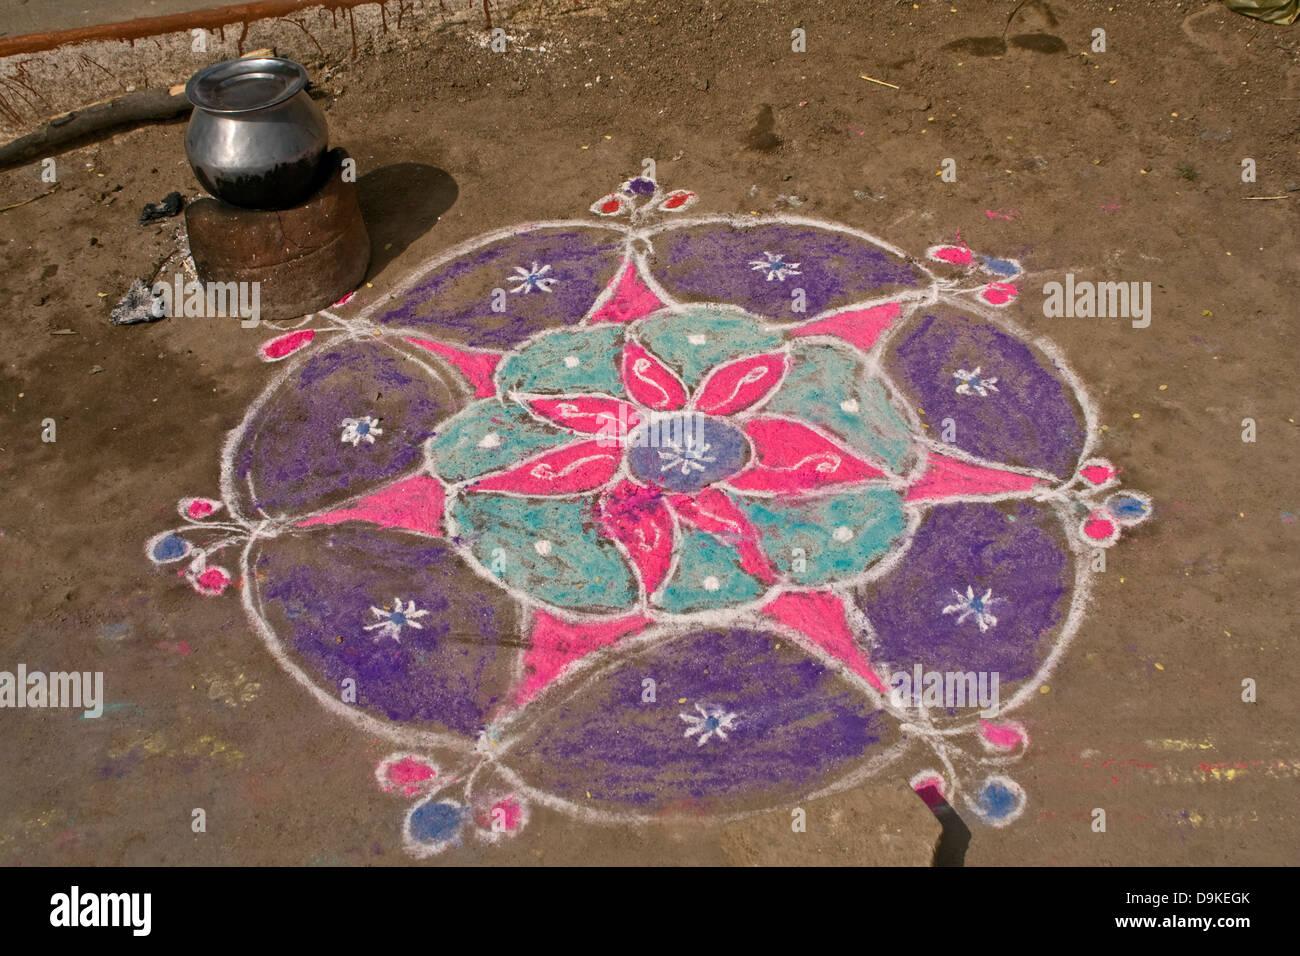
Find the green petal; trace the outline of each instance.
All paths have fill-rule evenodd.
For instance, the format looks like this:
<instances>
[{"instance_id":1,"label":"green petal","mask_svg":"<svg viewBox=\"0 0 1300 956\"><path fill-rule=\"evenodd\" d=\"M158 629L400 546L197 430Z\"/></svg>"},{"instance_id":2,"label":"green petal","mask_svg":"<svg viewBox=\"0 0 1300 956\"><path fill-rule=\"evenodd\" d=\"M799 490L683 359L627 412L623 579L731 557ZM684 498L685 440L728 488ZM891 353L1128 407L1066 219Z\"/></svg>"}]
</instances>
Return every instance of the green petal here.
<instances>
[{"instance_id":1,"label":"green petal","mask_svg":"<svg viewBox=\"0 0 1300 956\"><path fill-rule=\"evenodd\" d=\"M878 380L868 377L864 366L856 357L837 347L824 344L803 342L792 347L793 364L779 390L764 408L764 412L796 417L831 430L868 458L886 464L897 474L907 470L915 453L907 422L890 401L884 386Z\"/></svg>"},{"instance_id":2,"label":"green petal","mask_svg":"<svg viewBox=\"0 0 1300 956\"><path fill-rule=\"evenodd\" d=\"M517 404L504 404L496 399L485 399L470 405L438 426L437 432L426 447L433 472L445 481L455 483L512 465L543 451L573 441L572 435L536 420Z\"/></svg>"},{"instance_id":3,"label":"green petal","mask_svg":"<svg viewBox=\"0 0 1300 956\"><path fill-rule=\"evenodd\" d=\"M637 583L612 541L595 530L592 499L565 500L525 498L469 493L456 500L450 513L457 526L457 543L468 548L479 563L506 584L539 601L562 608L601 613L631 608L638 599Z\"/></svg>"},{"instance_id":4,"label":"green petal","mask_svg":"<svg viewBox=\"0 0 1300 956\"><path fill-rule=\"evenodd\" d=\"M689 387L694 388L715 365L745 356L770 351L781 347L783 340L780 333L767 330L756 318L704 307L690 309L680 314L656 315L636 324L632 332L649 351L674 368Z\"/></svg>"},{"instance_id":5,"label":"green petal","mask_svg":"<svg viewBox=\"0 0 1300 956\"><path fill-rule=\"evenodd\" d=\"M891 550L905 531L906 520L900 496L893 489L876 487L867 490L830 497L796 500L736 498L736 503L762 534L761 540L765 553L790 580L802 586L815 587L854 577Z\"/></svg>"},{"instance_id":6,"label":"green petal","mask_svg":"<svg viewBox=\"0 0 1300 956\"><path fill-rule=\"evenodd\" d=\"M678 563L657 604L670 613L685 613L727 607L754 600L763 592L764 586L741 569L735 549L723 545L711 535L697 530L682 533Z\"/></svg>"},{"instance_id":7,"label":"green petal","mask_svg":"<svg viewBox=\"0 0 1300 956\"><path fill-rule=\"evenodd\" d=\"M624 392L618 365L625 333L622 325L599 325L592 327L540 335L522 347L521 351L504 360L497 374L500 392L506 396L512 391L553 394L598 393L622 396Z\"/></svg>"}]
</instances>

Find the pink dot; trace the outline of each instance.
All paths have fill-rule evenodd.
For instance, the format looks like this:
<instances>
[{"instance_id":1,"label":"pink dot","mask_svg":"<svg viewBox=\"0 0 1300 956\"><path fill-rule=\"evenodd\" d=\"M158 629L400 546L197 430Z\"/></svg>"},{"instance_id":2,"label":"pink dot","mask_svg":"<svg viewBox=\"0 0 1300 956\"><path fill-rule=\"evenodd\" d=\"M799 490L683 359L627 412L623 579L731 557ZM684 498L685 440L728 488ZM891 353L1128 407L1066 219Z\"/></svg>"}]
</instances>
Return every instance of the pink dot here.
<instances>
[{"instance_id":1,"label":"pink dot","mask_svg":"<svg viewBox=\"0 0 1300 956\"><path fill-rule=\"evenodd\" d=\"M962 247L946 247L936 250L934 256L939 259L951 263L964 265L969 264L973 259L972 253L969 249Z\"/></svg>"},{"instance_id":2,"label":"pink dot","mask_svg":"<svg viewBox=\"0 0 1300 956\"><path fill-rule=\"evenodd\" d=\"M1084 533L1089 537L1098 540L1103 540L1112 536L1115 532L1115 527L1113 523L1101 517L1092 516L1084 526Z\"/></svg>"},{"instance_id":3,"label":"pink dot","mask_svg":"<svg viewBox=\"0 0 1300 956\"><path fill-rule=\"evenodd\" d=\"M213 567L208 569L198 576L197 583L204 592L216 594L224 590L230 579L221 569Z\"/></svg>"},{"instance_id":4,"label":"pink dot","mask_svg":"<svg viewBox=\"0 0 1300 956\"><path fill-rule=\"evenodd\" d=\"M1080 474L1087 480L1095 485L1099 485L1104 483L1114 475L1113 469L1098 465L1094 465L1083 469Z\"/></svg>"},{"instance_id":5,"label":"pink dot","mask_svg":"<svg viewBox=\"0 0 1300 956\"><path fill-rule=\"evenodd\" d=\"M213 513L213 505L209 502L205 500L197 500L190 503L188 511L190 517L198 519L206 517Z\"/></svg>"}]
</instances>

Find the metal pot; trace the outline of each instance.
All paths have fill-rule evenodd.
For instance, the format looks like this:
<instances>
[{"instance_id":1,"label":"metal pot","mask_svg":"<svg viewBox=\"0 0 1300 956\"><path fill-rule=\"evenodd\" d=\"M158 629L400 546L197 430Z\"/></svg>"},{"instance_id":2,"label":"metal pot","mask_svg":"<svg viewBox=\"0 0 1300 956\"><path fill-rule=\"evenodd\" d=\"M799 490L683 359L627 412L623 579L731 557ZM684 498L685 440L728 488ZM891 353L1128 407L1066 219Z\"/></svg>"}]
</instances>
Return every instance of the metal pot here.
<instances>
[{"instance_id":1,"label":"metal pot","mask_svg":"<svg viewBox=\"0 0 1300 956\"><path fill-rule=\"evenodd\" d=\"M283 58L249 58L216 63L195 74L186 85L186 96L194 107L185 141L187 157L200 183L215 197L237 206L256 209L282 209L295 205L310 192L321 159L328 147L328 130L324 115L304 90L309 80L304 66Z\"/></svg>"}]
</instances>

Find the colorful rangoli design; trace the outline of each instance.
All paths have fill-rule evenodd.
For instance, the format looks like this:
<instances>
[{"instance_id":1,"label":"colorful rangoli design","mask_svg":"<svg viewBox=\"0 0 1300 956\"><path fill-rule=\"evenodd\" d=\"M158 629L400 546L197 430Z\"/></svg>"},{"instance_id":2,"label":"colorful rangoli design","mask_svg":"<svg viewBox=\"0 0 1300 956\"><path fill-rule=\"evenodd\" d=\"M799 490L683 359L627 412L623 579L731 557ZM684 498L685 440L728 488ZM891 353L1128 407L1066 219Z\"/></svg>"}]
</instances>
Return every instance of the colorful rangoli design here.
<instances>
[{"instance_id":1,"label":"colorful rangoli design","mask_svg":"<svg viewBox=\"0 0 1300 956\"><path fill-rule=\"evenodd\" d=\"M1027 795L1007 774L1030 740L1018 712L1037 696L1080 624L1097 555L1152 512L1146 496L1118 489L1118 468L1090 454L1097 431L1093 406L1057 351L996 313L1015 297L1020 265L953 245L931 248L923 264L863 232L801 217L682 216L698 197L637 177L591 206L599 220L532 223L490 234L439 257L401 288L349 317L325 311L261 346L263 359L286 365L225 443L220 499L182 499L184 525L151 538L146 551L209 596L235 589L273 657L330 711L394 746L375 771L380 787L409 801L402 834L411 853L430 856L474 834L489 841L519 832L537 806L604 823L745 815L852 787L886 769L1000 827L1023 812ZM898 694L897 674L996 674L1001 697L993 708Z\"/></svg>"}]
</instances>

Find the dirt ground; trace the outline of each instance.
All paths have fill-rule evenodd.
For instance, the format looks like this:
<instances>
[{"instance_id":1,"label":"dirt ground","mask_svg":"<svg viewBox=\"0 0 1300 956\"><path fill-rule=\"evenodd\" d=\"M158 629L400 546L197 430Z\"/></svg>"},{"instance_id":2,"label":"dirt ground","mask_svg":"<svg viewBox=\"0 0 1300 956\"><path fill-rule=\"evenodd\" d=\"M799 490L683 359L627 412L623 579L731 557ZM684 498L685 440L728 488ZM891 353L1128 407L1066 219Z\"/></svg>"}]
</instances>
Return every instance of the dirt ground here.
<instances>
[{"instance_id":1,"label":"dirt ground","mask_svg":"<svg viewBox=\"0 0 1300 956\"><path fill-rule=\"evenodd\" d=\"M1244 19L1210 2L763 2L535 4L499 12L513 45L500 55L470 34L483 24L423 19L361 46L278 43L327 89L332 140L357 158L375 261L358 301L371 301L440 250L517 221L585 217L587 205L655 157L661 182L699 192L702 211L743 214L787 209L869 231L914 254L959 237L975 249L1018 258L1029 271L1012 317L1055 340L1100 404L1104 434L1098 452L1123 465L1126 485L1152 495L1157 516L1110 553L1088 617L1043 698L1025 712L1034 742L1015 772L1031 798L1023 818L1002 830L973 824L965 865L1291 864L1300 850L1295 635L1297 577L1296 205L1300 200L1298 32ZM255 349L269 334L231 321L181 318L116 329L106 319L128 284L171 252L176 222L142 229L138 210L173 190L197 196L179 122L128 131L58 156L59 191L0 214L0 669L103 670L109 707L98 721L60 710L0 712L0 864L403 864L400 804L374 787L374 765L391 747L328 716L268 655L234 599L205 600L143 557L145 539L174 522L179 497L217 494L219 445L270 376ZM717 827L604 829L537 808L527 831L506 846L467 845L435 863L723 863L735 860ZM1149 329L1118 319L1044 318L1042 283L1076 278L1151 282L1156 295ZM0 172L0 207L45 193L39 164ZM823 854L824 862L889 861L862 830ZM404 162L441 171L418 178L383 173ZM191 833L192 808L206 809L207 833ZM1243 678L1258 682L1258 702L1241 701ZM1106 30L1107 52L1090 53L1094 28ZM1089 827L1096 807L1107 809L1107 833ZM791 52L794 28L806 30L807 53ZM956 159L956 183L939 177L942 159ZM1257 182L1241 181L1245 157L1256 161ZM44 419L57 422L57 442L41 441ZM1242 442L1244 418L1256 422L1257 441ZM898 766L896 787L920 767Z\"/></svg>"}]
</instances>

